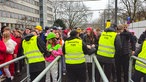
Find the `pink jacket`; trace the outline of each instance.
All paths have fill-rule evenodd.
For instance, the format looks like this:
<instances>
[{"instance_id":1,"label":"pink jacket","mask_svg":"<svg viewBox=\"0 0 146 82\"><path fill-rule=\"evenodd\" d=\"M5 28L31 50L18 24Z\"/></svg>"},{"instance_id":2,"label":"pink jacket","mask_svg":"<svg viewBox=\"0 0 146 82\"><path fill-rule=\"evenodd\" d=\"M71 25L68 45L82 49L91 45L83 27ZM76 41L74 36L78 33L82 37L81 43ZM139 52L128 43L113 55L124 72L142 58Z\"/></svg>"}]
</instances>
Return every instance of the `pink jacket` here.
<instances>
[{"instance_id":1,"label":"pink jacket","mask_svg":"<svg viewBox=\"0 0 146 82\"><path fill-rule=\"evenodd\" d=\"M46 58L45 58L47 62L51 62L58 56L62 55L63 53L62 54L62 49L60 47L58 50L54 50L52 51L50 56Z\"/></svg>"}]
</instances>

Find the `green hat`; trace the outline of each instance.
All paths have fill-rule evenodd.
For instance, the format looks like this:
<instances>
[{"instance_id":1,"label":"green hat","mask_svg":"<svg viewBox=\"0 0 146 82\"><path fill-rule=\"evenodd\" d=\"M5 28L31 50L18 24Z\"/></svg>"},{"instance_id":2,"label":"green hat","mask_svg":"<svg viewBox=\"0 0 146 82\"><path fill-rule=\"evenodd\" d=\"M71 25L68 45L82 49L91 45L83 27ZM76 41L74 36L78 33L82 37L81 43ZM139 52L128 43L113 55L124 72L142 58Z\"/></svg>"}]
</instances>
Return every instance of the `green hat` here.
<instances>
[{"instance_id":1,"label":"green hat","mask_svg":"<svg viewBox=\"0 0 146 82\"><path fill-rule=\"evenodd\" d=\"M48 40L54 38L56 38L56 34L52 32L51 32L47 35L46 39Z\"/></svg>"}]
</instances>

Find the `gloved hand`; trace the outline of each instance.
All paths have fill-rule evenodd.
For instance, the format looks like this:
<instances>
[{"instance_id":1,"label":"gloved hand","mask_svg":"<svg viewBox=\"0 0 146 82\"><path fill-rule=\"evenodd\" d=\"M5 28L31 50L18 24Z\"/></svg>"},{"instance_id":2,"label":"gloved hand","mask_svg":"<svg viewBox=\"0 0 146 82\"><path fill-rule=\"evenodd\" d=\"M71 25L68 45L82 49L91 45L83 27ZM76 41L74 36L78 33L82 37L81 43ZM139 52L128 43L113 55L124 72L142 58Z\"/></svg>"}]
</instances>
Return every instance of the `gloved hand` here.
<instances>
[{"instance_id":1,"label":"gloved hand","mask_svg":"<svg viewBox=\"0 0 146 82\"><path fill-rule=\"evenodd\" d=\"M91 49L91 46L89 45L86 46L88 47L86 48Z\"/></svg>"}]
</instances>

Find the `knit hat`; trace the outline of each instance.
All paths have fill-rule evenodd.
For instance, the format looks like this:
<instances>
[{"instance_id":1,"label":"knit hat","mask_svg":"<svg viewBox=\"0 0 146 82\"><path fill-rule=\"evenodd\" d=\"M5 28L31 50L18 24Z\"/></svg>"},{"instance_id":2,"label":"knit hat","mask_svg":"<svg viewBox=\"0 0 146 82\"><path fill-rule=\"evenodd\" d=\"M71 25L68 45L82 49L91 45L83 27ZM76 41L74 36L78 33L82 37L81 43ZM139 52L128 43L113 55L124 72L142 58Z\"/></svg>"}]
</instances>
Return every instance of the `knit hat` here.
<instances>
[{"instance_id":1,"label":"knit hat","mask_svg":"<svg viewBox=\"0 0 146 82\"><path fill-rule=\"evenodd\" d=\"M51 32L47 35L46 39L48 40L54 38L56 38L56 34L52 32Z\"/></svg>"},{"instance_id":2,"label":"knit hat","mask_svg":"<svg viewBox=\"0 0 146 82\"><path fill-rule=\"evenodd\" d=\"M39 25L38 25L34 28L40 31L42 31L42 27Z\"/></svg>"},{"instance_id":3,"label":"knit hat","mask_svg":"<svg viewBox=\"0 0 146 82\"><path fill-rule=\"evenodd\" d=\"M81 28L77 28L77 32L81 33L79 32L81 32Z\"/></svg>"},{"instance_id":4,"label":"knit hat","mask_svg":"<svg viewBox=\"0 0 146 82\"><path fill-rule=\"evenodd\" d=\"M86 30L90 30L91 32L92 28L93 27L87 27Z\"/></svg>"}]
</instances>

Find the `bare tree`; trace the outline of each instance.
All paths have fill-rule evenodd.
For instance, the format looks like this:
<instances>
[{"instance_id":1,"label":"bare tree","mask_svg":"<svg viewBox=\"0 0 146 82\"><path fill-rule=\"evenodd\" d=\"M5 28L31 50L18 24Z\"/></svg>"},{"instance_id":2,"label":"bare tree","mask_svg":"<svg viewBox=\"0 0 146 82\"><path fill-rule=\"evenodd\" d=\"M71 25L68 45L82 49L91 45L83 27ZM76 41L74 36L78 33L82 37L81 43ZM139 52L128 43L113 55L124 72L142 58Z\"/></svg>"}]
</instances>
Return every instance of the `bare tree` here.
<instances>
[{"instance_id":1,"label":"bare tree","mask_svg":"<svg viewBox=\"0 0 146 82\"><path fill-rule=\"evenodd\" d=\"M123 9L125 13L126 10L127 15L126 13L127 17L129 17L127 16L131 17L132 20L135 20L136 18L136 14L138 10L139 6L141 0L121 0L121 4L123 4L123 6L120 6L120 9Z\"/></svg>"},{"instance_id":2,"label":"bare tree","mask_svg":"<svg viewBox=\"0 0 146 82\"><path fill-rule=\"evenodd\" d=\"M136 16L138 19L139 20L145 19L146 21L146 2L145 1L141 1L139 4L139 8Z\"/></svg>"},{"instance_id":3,"label":"bare tree","mask_svg":"<svg viewBox=\"0 0 146 82\"><path fill-rule=\"evenodd\" d=\"M82 24L82 23L87 22L87 19L92 16L92 13L87 11L89 9L83 4L82 0L81 2L74 2L70 1L72 2L62 2L58 3L58 7L57 5L58 9L57 7L56 10L53 11L57 11L56 14L56 18L59 19L65 19L68 21L66 22L69 27L72 28Z\"/></svg>"},{"instance_id":4,"label":"bare tree","mask_svg":"<svg viewBox=\"0 0 146 82\"><path fill-rule=\"evenodd\" d=\"M17 24L23 25L23 28L27 28L25 27L36 25L36 21L33 19L29 19L29 18L25 16L23 17L22 18L17 20Z\"/></svg>"}]
</instances>

